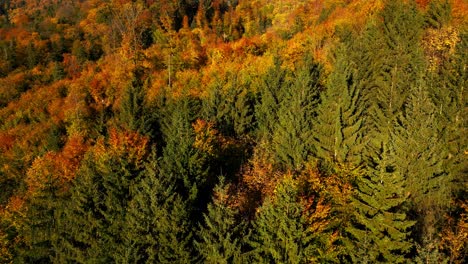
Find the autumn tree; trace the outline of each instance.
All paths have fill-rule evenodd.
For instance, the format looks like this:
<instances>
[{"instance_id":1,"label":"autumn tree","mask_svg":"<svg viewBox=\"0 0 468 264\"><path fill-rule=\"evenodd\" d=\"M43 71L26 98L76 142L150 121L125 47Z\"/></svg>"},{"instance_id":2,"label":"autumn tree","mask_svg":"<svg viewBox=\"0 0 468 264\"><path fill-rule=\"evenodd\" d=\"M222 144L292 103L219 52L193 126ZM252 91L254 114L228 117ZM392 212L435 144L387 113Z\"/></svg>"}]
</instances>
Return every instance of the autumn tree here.
<instances>
[{"instance_id":1,"label":"autumn tree","mask_svg":"<svg viewBox=\"0 0 468 264\"><path fill-rule=\"evenodd\" d=\"M134 1L120 5L116 5L114 10L112 10L113 18L111 24L112 33L116 32L118 33L121 46L122 54L127 59L132 61L135 66L141 58L141 54L140 54L142 47L150 45L143 41L144 33L148 30L149 24L149 19L145 17L144 8L142 1Z\"/></svg>"},{"instance_id":2,"label":"autumn tree","mask_svg":"<svg viewBox=\"0 0 468 264\"><path fill-rule=\"evenodd\" d=\"M466 192L467 174L467 31L468 5L466 0L299 0L0 0L0 263L212 263L279 262L283 263L388 262L463 263L467 257ZM229 184L219 183L218 175L225 176Z\"/></svg>"}]
</instances>

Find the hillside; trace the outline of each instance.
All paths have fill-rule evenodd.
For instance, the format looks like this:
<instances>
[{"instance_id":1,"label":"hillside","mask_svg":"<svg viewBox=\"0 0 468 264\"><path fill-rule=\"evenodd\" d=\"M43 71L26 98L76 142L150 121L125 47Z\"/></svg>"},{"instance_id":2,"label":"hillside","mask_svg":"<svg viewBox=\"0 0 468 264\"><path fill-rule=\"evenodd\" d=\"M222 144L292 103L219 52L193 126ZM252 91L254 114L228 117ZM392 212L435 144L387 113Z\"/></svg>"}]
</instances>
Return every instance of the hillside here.
<instances>
[{"instance_id":1,"label":"hillside","mask_svg":"<svg viewBox=\"0 0 468 264\"><path fill-rule=\"evenodd\" d=\"M464 263L468 254L467 153L467 72L468 2L462 0L23 0L0 1L0 263L406 263Z\"/></svg>"}]
</instances>

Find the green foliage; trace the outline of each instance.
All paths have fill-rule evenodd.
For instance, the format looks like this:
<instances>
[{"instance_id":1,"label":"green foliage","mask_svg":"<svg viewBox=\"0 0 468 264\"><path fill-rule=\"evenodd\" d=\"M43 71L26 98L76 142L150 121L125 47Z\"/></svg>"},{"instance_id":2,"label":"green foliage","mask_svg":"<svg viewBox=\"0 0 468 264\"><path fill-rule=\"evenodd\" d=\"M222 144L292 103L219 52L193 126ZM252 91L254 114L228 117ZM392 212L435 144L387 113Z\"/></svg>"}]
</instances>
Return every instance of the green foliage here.
<instances>
[{"instance_id":1,"label":"green foliage","mask_svg":"<svg viewBox=\"0 0 468 264\"><path fill-rule=\"evenodd\" d=\"M220 177L220 182L214 189L214 201L208 205L207 212L204 216L204 223L200 227L198 232L199 242L196 242L195 245L202 259L203 263L242 263L241 251L244 240L242 236L245 232L245 228L243 224L237 223L236 217L238 212L229 202L228 190L229 186L224 183L224 178Z\"/></svg>"},{"instance_id":2,"label":"green foliage","mask_svg":"<svg viewBox=\"0 0 468 264\"><path fill-rule=\"evenodd\" d=\"M146 88L150 84L151 80L147 79L143 84L141 79L143 78L142 74L137 71L135 74L134 78L125 90L122 99L120 110L119 121L125 129L138 132L144 135L150 135L154 134L155 114L150 112L150 108L145 101Z\"/></svg>"},{"instance_id":3,"label":"green foliage","mask_svg":"<svg viewBox=\"0 0 468 264\"><path fill-rule=\"evenodd\" d=\"M140 182L132 190L135 194L128 206L127 213L125 221L126 225L123 232L125 234L123 242L127 247L121 256L121 263L190 263L192 256L190 245L192 234L188 211L185 203L176 191L175 179L173 175L161 173L154 153L142 174Z\"/></svg>"},{"instance_id":4,"label":"green foliage","mask_svg":"<svg viewBox=\"0 0 468 264\"><path fill-rule=\"evenodd\" d=\"M436 28L440 28L448 24L448 23L451 19L452 8L450 2L447 0L432 0L429 4L428 10L425 17L425 21L428 26Z\"/></svg>"},{"instance_id":5,"label":"green foliage","mask_svg":"<svg viewBox=\"0 0 468 264\"><path fill-rule=\"evenodd\" d=\"M299 193L297 187L291 179L287 179L276 188L273 196L266 199L261 207L260 207L253 225L253 231L249 243L253 250L246 255L255 263L308 263L314 260L319 256L318 249L321 245L318 239L319 235L312 232L308 225L307 217L308 213L305 207L299 200Z\"/></svg>"},{"instance_id":6,"label":"green foliage","mask_svg":"<svg viewBox=\"0 0 468 264\"><path fill-rule=\"evenodd\" d=\"M4 0L0 2L0 208L0 263L326 263L335 261L364 263L435 262L462 260L465 252L464 211L467 177L467 36L466 4L460 0L343 1L281 0L233 1L229 0L45 1ZM213 190L219 174L226 175L232 185L221 183ZM153 143L154 153L148 157L147 146ZM293 179L281 180L285 173Z\"/></svg>"},{"instance_id":7,"label":"green foliage","mask_svg":"<svg viewBox=\"0 0 468 264\"><path fill-rule=\"evenodd\" d=\"M248 135L251 130L252 132L253 124L253 112L252 95L245 88L240 90L230 89L231 93L236 93L228 97L236 99L231 103L231 115L233 120L234 126L234 132L237 137L241 137L244 135Z\"/></svg>"},{"instance_id":8,"label":"green foliage","mask_svg":"<svg viewBox=\"0 0 468 264\"><path fill-rule=\"evenodd\" d=\"M248 134L252 131L254 126L253 97L245 85L241 85L237 75L233 74L226 78L226 84L222 81L218 80L214 86L209 91L209 97L203 103L203 115L207 120L214 121L221 132L226 135L239 137L239 138Z\"/></svg>"},{"instance_id":9,"label":"green foliage","mask_svg":"<svg viewBox=\"0 0 468 264\"><path fill-rule=\"evenodd\" d=\"M353 216L350 224L346 227L345 244L347 248L347 255L353 263L372 263L379 262L402 263L406 261L405 255L409 252L412 246L409 230L416 222L408 220L404 210L404 205L408 200L408 194L404 190L404 176L395 170L395 166L393 150L391 145L383 145L380 156L374 158L375 167L369 169L368 175L358 179L356 191L351 203L354 210Z\"/></svg>"},{"instance_id":10,"label":"green foliage","mask_svg":"<svg viewBox=\"0 0 468 264\"><path fill-rule=\"evenodd\" d=\"M464 33L461 37L461 42L457 45L455 54L447 61L442 64L438 72L429 75L428 84L429 94L435 105L436 111L436 119L440 119L440 126L444 126L439 129L440 140L448 153L448 159L444 160L444 166L455 182L453 186L455 192L462 190L467 179L466 169L467 163L465 152L468 146L467 131L467 123L468 109L467 105L468 91L466 90L467 76L466 66L468 61L468 57L466 53L468 35Z\"/></svg>"},{"instance_id":11,"label":"green foliage","mask_svg":"<svg viewBox=\"0 0 468 264\"><path fill-rule=\"evenodd\" d=\"M72 45L71 52L71 54L75 56L80 63L82 63L87 59L88 55L84 47L83 48L83 43L79 40L75 40Z\"/></svg>"},{"instance_id":12,"label":"green foliage","mask_svg":"<svg viewBox=\"0 0 468 264\"><path fill-rule=\"evenodd\" d=\"M15 258L15 262L22 263L48 263L54 258L55 254L52 244L57 240L58 229L55 219L57 212L65 200L64 193L60 188L60 183L50 175L44 184L44 188L38 191L27 203L28 208L24 217L24 222L21 229L18 231L18 235L23 239L23 243L18 246Z\"/></svg>"},{"instance_id":13,"label":"green foliage","mask_svg":"<svg viewBox=\"0 0 468 264\"><path fill-rule=\"evenodd\" d=\"M56 151L60 150L63 146L64 142L63 142L66 135L66 131L63 123L56 125L54 124L50 130L46 137L46 142L45 150L50 151Z\"/></svg>"},{"instance_id":14,"label":"green foliage","mask_svg":"<svg viewBox=\"0 0 468 264\"><path fill-rule=\"evenodd\" d=\"M282 69L279 59L275 59L275 63L273 67L269 69L263 79L259 88L258 102L256 103L255 112L255 118L257 122L258 130L258 137L261 139L270 140L278 119L278 105L282 102L285 91L285 87L287 86L286 74L286 70Z\"/></svg>"},{"instance_id":15,"label":"green foliage","mask_svg":"<svg viewBox=\"0 0 468 264\"><path fill-rule=\"evenodd\" d=\"M281 167L295 170L301 168L314 151L313 140L313 125L316 114L316 110L319 100L320 85L319 83L321 69L319 65L315 64L309 64L304 66L298 72L290 86L282 87L285 91L282 100L279 105L278 114L272 137L271 147L277 162Z\"/></svg>"},{"instance_id":16,"label":"green foliage","mask_svg":"<svg viewBox=\"0 0 468 264\"><path fill-rule=\"evenodd\" d=\"M452 180L443 165L448 158L448 154L444 143L441 139L440 131L443 131L443 124L437 114L437 109L430 99L424 82L419 81L412 89L405 108L405 115L399 118L399 125L396 129L396 135L394 140L396 168L405 178L405 188L411 195L412 205L419 219L417 226L420 230L418 233L423 237L433 237L436 233L436 222L441 222L445 210L448 206L451 189Z\"/></svg>"},{"instance_id":17,"label":"green foliage","mask_svg":"<svg viewBox=\"0 0 468 264\"><path fill-rule=\"evenodd\" d=\"M343 46L338 52L334 71L329 77L326 89L322 94L321 99L321 103L317 111L316 125L314 127L315 146L317 151L316 155L330 165L334 163L341 164L349 163L355 166L359 166L361 161L362 141L363 110L360 101L361 92L355 80L356 74L353 69L353 63L346 58L348 49Z\"/></svg>"},{"instance_id":18,"label":"green foliage","mask_svg":"<svg viewBox=\"0 0 468 264\"><path fill-rule=\"evenodd\" d=\"M161 169L163 174L173 175L177 184L177 191L182 194L183 198L194 202L201 197L199 193L203 185L207 182L209 173L208 163L208 155L201 150L194 147L195 135L192 125L194 118L198 106L193 99L187 96L173 102L169 102L164 111L161 123L161 128L165 144L163 151L163 156L161 162Z\"/></svg>"},{"instance_id":19,"label":"green foliage","mask_svg":"<svg viewBox=\"0 0 468 264\"><path fill-rule=\"evenodd\" d=\"M85 159L72 188L69 202L63 204L64 208L57 217L58 233L59 239L54 247L56 254L55 261L63 263L71 261L81 263L106 263L118 261L117 256L127 249L122 242L127 235L121 231L125 229L125 217L128 203L132 197L130 188L136 181L139 175L139 169L123 156L116 156L105 154L96 156L96 153L89 153Z\"/></svg>"},{"instance_id":20,"label":"green foliage","mask_svg":"<svg viewBox=\"0 0 468 264\"><path fill-rule=\"evenodd\" d=\"M26 48L26 59L28 67L31 69L35 67L38 61L38 56L37 51L33 44L31 43L30 42Z\"/></svg>"},{"instance_id":21,"label":"green foliage","mask_svg":"<svg viewBox=\"0 0 468 264\"><path fill-rule=\"evenodd\" d=\"M52 72L52 76L51 76L53 81L57 81L63 79L65 77L65 73L63 67L60 62L54 62L53 65Z\"/></svg>"},{"instance_id":22,"label":"green foliage","mask_svg":"<svg viewBox=\"0 0 468 264\"><path fill-rule=\"evenodd\" d=\"M397 116L401 113L412 84L416 81L423 66L422 53L419 44L422 34L422 17L414 4L407 4L402 1L389 1L380 14L381 21L368 27L364 40L364 50L362 56L364 63L356 60L359 66L358 71L362 70L369 73L357 81L362 82L364 97L367 102L366 120L365 124L368 143L366 147L365 155L369 156L371 152L377 152L383 142L388 142Z\"/></svg>"},{"instance_id":23,"label":"green foliage","mask_svg":"<svg viewBox=\"0 0 468 264\"><path fill-rule=\"evenodd\" d=\"M17 45L16 41L12 40L8 41L0 41L0 48L3 52L2 57L3 62L0 69L0 76L5 76L10 72L14 70L18 65Z\"/></svg>"}]
</instances>

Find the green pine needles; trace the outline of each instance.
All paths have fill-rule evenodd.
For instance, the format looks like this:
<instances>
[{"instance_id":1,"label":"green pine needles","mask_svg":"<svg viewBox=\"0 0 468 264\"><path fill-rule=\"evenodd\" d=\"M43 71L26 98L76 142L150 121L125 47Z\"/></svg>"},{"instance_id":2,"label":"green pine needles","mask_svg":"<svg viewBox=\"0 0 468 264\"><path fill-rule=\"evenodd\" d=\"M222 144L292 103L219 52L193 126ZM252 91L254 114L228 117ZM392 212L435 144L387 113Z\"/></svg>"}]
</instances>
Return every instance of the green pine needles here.
<instances>
[{"instance_id":1,"label":"green pine needles","mask_svg":"<svg viewBox=\"0 0 468 264\"><path fill-rule=\"evenodd\" d=\"M215 263L219 264L226 263L243 263L242 248L245 243L243 236L246 230L246 226L242 223L238 223L238 211L234 206L229 204L228 187L230 186L225 184L223 177L220 177L220 183L214 188L214 199L212 203L208 204L207 213L204 214L204 220L199 229L198 234L199 239L195 243L197 249L201 257L203 263Z\"/></svg>"},{"instance_id":2,"label":"green pine needles","mask_svg":"<svg viewBox=\"0 0 468 264\"><path fill-rule=\"evenodd\" d=\"M284 169L299 170L310 157L314 151L313 138L313 121L316 115L317 106L319 102L320 84L320 75L321 69L319 65L310 62L306 60L304 65L294 77L294 81L282 88L284 92L282 100L279 104L278 119L274 127L271 142L271 147L274 152L274 156L280 167Z\"/></svg>"},{"instance_id":3,"label":"green pine needles","mask_svg":"<svg viewBox=\"0 0 468 264\"><path fill-rule=\"evenodd\" d=\"M355 209L350 225L346 228L347 236L345 240L345 244L348 249L347 255L353 263L374 263L378 262L399 263L404 263L406 260L405 255L408 254L413 245L409 239L410 229L416 222L409 220L405 212L405 203L407 203L409 194L404 191L405 178L396 170L393 156L393 150L391 146L387 145L383 145L379 156L374 159L375 167L369 169L368 174L358 180L355 194L350 205Z\"/></svg>"},{"instance_id":4,"label":"green pine needles","mask_svg":"<svg viewBox=\"0 0 468 264\"><path fill-rule=\"evenodd\" d=\"M314 240L315 236L308 227L305 208L299 201L299 193L294 183L291 179L287 179L276 188L274 196L267 199L259 210L257 217L253 224L253 232L251 237L249 243L253 250L246 255L255 263L306 263L311 262L316 253L316 247L320 245Z\"/></svg>"},{"instance_id":5,"label":"green pine needles","mask_svg":"<svg viewBox=\"0 0 468 264\"><path fill-rule=\"evenodd\" d=\"M359 166L361 161L362 141L363 111L360 102L361 91L358 87L353 65L356 65L346 57L348 50L343 44L337 53L337 59L333 73L330 75L326 89L321 95L321 103L317 111L316 125L314 127L314 135L317 157L323 159L327 165L338 164L350 164L354 167Z\"/></svg>"}]
</instances>

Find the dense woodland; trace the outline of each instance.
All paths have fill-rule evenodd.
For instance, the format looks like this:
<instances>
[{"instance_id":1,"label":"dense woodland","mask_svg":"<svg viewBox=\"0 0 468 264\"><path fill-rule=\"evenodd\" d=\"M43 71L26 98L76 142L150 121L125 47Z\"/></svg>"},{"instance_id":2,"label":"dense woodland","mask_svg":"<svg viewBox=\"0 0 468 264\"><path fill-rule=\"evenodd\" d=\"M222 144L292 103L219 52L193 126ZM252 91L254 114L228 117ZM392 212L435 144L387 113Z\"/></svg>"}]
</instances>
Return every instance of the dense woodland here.
<instances>
[{"instance_id":1,"label":"dense woodland","mask_svg":"<svg viewBox=\"0 0 468 264\"><path fill-rule=\"evenodd\" d=\"M467 157L467 72L468 2L464 0L82 0L1 0L0 9L0 263L466 263L468 250Z\"/></svg>"}]
</instances>

